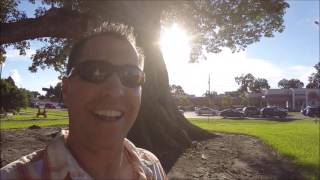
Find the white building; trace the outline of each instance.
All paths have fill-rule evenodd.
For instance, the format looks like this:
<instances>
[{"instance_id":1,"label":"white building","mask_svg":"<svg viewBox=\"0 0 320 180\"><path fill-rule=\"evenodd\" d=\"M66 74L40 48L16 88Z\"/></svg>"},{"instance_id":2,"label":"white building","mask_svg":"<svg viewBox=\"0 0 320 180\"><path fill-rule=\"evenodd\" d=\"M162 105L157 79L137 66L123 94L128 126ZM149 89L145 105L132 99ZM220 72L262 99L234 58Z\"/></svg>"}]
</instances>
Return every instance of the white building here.
<instances>
[{"instance_id":1,"label":"white building","mask_svg":"<svg viewBox=\"0 0 320 180\"><path fill-rule=\"evenodd\" d=\"M320 105L320 89L313 89L301 88L293 89L295 88L292 88L288 89L271 89L265 90L261 93L252 93L248 95L249 100L250 104L259 106L263 105L278 106L282 107L287 108L292 111L298 111L308 105Z\"/></svg>"}]
</instances>

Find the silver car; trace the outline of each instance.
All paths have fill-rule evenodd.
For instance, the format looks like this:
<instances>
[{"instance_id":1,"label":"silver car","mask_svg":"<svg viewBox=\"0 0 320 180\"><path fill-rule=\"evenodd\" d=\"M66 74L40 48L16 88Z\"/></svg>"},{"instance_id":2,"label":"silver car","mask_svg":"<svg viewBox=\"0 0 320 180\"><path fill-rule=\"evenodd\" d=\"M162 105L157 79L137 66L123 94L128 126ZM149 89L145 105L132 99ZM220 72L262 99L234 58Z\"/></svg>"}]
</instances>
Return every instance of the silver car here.
<instances>
[{"instance_id":1,"label":"silver car","mask_svg":"<svg viewBox=\"0 0 320 180\"><path fill-rule=\"evenodd\" d=\"M219 114L219 111L216 110L211 108L206 107L204 108L200 108L196 110L196 114L199 115L212 115L214 116Z\"/></svg>"}]
</instances>

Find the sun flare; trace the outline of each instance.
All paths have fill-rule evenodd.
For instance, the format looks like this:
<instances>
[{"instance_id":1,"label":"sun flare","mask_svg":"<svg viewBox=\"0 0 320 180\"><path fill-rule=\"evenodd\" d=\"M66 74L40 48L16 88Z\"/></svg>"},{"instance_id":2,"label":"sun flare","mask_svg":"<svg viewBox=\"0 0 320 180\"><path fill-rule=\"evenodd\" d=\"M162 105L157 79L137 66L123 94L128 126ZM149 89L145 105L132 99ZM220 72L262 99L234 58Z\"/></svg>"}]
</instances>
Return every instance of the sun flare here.
<instances>
[{"instance_id":1,"label":"sun flare","mask_svg":"<svg viewBox=\"0 0 320 180\"><path fill-rule=\"evenodd\" d=\"M177 24L173 24L171 27L162 29L161 34L160 44L161 50L163 54L164 59L167 65L179 65L179 63L185 63L189 61L190 49L190 45L189 43L190 39L186 32Z\"/></svg>"}]
</instances>

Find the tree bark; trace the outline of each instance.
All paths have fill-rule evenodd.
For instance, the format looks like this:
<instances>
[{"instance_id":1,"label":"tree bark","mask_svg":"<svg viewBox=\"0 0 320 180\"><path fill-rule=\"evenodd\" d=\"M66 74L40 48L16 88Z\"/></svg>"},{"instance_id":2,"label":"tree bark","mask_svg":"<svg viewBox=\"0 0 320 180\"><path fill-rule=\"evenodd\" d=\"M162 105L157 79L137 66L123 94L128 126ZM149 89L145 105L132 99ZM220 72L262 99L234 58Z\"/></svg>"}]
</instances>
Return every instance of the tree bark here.
<instances>
[{"instance_id":1,"label":"tree bark","mask_svg":"<svg viewBox=\"0 0 320 180\"><path fill-rule=\"evenodd\" d=\"M160 28L160 17L156 17L148 22L144 22L144 26L135 27L138 35L137 44L143 49L145 56L145 64L146 82L143 87L142 98L142 105L139 115L135 124L127 137L134 142L137 146L145 148L156 154L162 163L166 172L168 172L174 164L177 159L185 149L191 145L192 141L198 141L213 137L214 135L189 123L183 115L178 110L174 102L171 94L169 90L169 81L166 66L159 46ZM155 12L153 12L153 16L155 16Z\"/></svg>"},{"instance_id":2,"label":"tree bark","mask_svg":"<svg viewBox=\"0 0 320 180\"><path fill-rule=\"evenodd\" d=\"M160 35L160 9L157 13L151 8L148 12L150 16L145 13L141 13L125 23L135 26L137 33L137 44L141 46L145 54L145 64L146 82L143 87L142 104L138 118L130 132L128 138L134 142L138 146L149 150L157 155L162 163L166 172L168 172L181 153L190 146L192 141L214 137L214 135L195 126L188 122L182 114L178 110L172 99L169 89L168 73L159 47L158 42ZM25 40L43 37L56 37L73 38L80 35L88 27L90 16L82 15L77 16L75 12L64 12L55 10L51 15L47 15L33 19L28 19L17 22L1 24L1 44L13 43ZM144 21L147 17L148 22Z\"/></svg>"},{"instance_id":3,"label":"tree bark","mask_svg":"<svg viewBox=\"0 0 320 180\"><path fill-rule=\"evenodd\" d=\"M70 38L70 37L75 38L82 34L87 28L90 20L94 18L86 14L82 14L76 11L72 11L61 8L50 9L45 15L36 18L32 18L24 19L19 21L7 23L1 23L0 26L1 31L0 35L0 45L5 44L19 42L24 40L28 40L45 37Z\"/></svg>"}]
</instances>

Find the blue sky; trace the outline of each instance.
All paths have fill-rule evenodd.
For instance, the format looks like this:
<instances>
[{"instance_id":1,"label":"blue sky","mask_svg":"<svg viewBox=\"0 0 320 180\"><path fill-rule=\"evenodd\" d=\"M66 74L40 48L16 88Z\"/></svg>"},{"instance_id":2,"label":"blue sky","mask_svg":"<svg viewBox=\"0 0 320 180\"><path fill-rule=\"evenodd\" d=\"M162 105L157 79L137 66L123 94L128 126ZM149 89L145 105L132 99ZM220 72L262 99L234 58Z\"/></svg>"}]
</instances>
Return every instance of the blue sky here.
<instances>
[{"instance_id":1,"label":"blue sky","mask_svg":"<svg viewBox=\"0 0 320 180\"><path fill-rule=\"evenodd\" d=\"M165 60L168 70L170 84L177 84L182 86L187 93L201 96L208 88L208 75L211 75L211 89L221 93L234 90L238 87L234 80L235 76L250 72L256 77L265 78L269 81L271 88L277 88L277 82L283 78L289 79L296 78L301 80L306 84L307 78L314 70L313 66L319 61L319 27L314 22L315 20L319 21L319 1L313 0L308 0L294 1L288 1L290 7L285 14L284 21L286 28L283 33L276 33L274 38L263 38L257 43L250 45L246 50L239 53L232 53L227 49L219 54L207 54L207 61L202 61L196 64L188 64L187 56L183 54L184 60L176 61L172 61L169 54L164 54ZM31 41L31 49L27 51L27 56L20 56L17 51L7 47L7 59L3 68L2 75L2 79L11 75L19 86L31 90L36 90L42 93L40 88L55 85L58 81L58 74L52 70L48 69L44 70L39 69L37 73L29 73L28 68L31 64L31 55L43 44L36 41ZM33 7L22 1L20 8L26 10L28 16L33 16ZM180 47L171 47L172 49L177 48L178 52Z\"/></svg>"}]
</instances>

